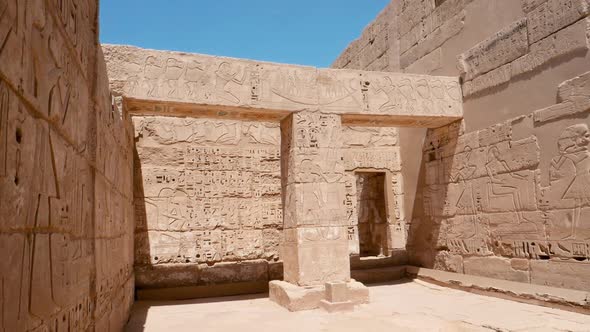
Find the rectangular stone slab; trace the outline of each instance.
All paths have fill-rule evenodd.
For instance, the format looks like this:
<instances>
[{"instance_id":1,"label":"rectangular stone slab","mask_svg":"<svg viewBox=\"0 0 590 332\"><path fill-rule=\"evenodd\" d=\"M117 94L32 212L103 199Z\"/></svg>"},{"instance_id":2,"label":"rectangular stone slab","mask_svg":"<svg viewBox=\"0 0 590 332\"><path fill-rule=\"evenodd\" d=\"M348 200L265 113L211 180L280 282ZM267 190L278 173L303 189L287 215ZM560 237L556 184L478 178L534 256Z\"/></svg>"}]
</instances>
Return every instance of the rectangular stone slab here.
<instances>
[{"instance_id":1,"label":"rectangular stone slab","mask_svg":"<svg viewBox=\"0 0 590 332\"><path fill-rule=\"evenodd\" d=\"M347 116L355 124L385 123L389 126L439 127L463 118L461 87L457 77L440 77L406 74L318 68L185 53L149 50L128 46L103 45L112 89L125 97L132 114L158 114L158 110L167 115L197 116L206 111L206 116L223 117L243 117L240 113L245 112L247 116L258 115L263 119L285 117L285 112L295 112L303 110L315 110ZM157 106L149 105L157 102Z\"/></svg>"}]
</instances>

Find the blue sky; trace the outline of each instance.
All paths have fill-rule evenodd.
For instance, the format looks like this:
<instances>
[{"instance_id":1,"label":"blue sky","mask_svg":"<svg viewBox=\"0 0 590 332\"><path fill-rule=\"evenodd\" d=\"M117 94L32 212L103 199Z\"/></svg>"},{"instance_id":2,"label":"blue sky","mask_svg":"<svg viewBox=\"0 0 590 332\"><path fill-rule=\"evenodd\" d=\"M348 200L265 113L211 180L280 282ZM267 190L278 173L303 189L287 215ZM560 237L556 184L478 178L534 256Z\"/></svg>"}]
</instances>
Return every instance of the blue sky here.
<instances>
[{"instance_id":1,"label":"blue sky","mask_svg":"<svg viewBox=\"0 0 590 332\"><path fill-rule=\"evenodd\" d=\"M358 37L365 26L385 7L390 0L204 0L100 0L100 37L102 43L126 44L155 49L181 51L323 67L328 67L350 42Z\"/></svg>"}]
</instances>

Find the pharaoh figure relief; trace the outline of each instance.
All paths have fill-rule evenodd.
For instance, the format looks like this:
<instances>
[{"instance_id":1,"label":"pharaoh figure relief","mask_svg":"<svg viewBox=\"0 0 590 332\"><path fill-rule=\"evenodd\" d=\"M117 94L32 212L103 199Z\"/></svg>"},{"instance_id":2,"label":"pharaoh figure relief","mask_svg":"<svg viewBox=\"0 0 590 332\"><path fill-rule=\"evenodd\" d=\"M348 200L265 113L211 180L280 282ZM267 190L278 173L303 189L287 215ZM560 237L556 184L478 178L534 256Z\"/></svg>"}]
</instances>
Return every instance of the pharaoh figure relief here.
<instances>
[{"instance_id":1,"label":"pharaoh figure relief","mask_svg":"<svg viewBox=\"0 0 590 332\"><path fill-rule=\"evenodd\" d=\"M582 207L590 205L590 152L588 148L590 141L590 132L586 124L576 124L565 129L560 135L557 143L558 147L559 155L551 160L550 176L551 188L553 188L555 183L561 192L560 198L563 200L570 200L574 202L573 215L571 225L571 232L565 239L576 239L576 230L580 225Z\"/></svg>"}]
</instances>

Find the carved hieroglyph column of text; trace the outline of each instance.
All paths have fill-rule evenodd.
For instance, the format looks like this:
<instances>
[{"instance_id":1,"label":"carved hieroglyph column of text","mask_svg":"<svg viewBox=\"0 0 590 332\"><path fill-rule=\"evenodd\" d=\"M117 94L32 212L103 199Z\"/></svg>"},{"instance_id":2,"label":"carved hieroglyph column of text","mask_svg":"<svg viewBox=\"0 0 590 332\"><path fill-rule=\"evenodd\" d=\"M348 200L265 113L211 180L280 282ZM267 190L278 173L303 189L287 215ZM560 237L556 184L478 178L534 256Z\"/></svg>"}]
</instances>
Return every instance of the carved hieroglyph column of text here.
<instances>
[{"instance_id":1,"label":"carved hieroglyph column of text","mask_svg":"<svg viewBox=\"0 0 590 332\"><path fill-rule=\"evenodd\" d=\"M323 285L327 282L348 282L350 278L350 265L348 252L347 225L345 199L344 167L341 146L341 121L339 115L308 111L290 114L281 124L282 184L284 215L284 237L281 256L284 263L284 280L295 285L304 286Z\"/></svg>"}]
</instances>

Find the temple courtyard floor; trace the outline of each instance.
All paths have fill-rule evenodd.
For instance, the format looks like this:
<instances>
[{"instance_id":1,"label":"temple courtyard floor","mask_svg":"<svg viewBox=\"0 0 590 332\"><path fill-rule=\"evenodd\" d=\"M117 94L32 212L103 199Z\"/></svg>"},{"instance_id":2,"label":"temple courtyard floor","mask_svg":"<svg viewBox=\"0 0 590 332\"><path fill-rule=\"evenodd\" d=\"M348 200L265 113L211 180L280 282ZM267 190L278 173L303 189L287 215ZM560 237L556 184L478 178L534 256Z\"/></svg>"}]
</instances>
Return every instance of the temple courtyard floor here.
<instances>
[{"instance_id":1,"label":"temple courtyard floor","mask_svg":"<svg viewBox=\"0 0 590 332\"><path fill-rule=\"evenodd\" d=\"M269 300L265 295L240 296L184 301L165 302L141 301L135 303L126 331L233 331L240 332L249 331L297 332L326 331L543 331L590 331L590 316L561 310L515 302L498 298L479 295L443 287L421 281L415 280L370 287L371 303L357 307L354 312L330 314L320 310L290 312Z\"/></svg>"}]
</instances>

